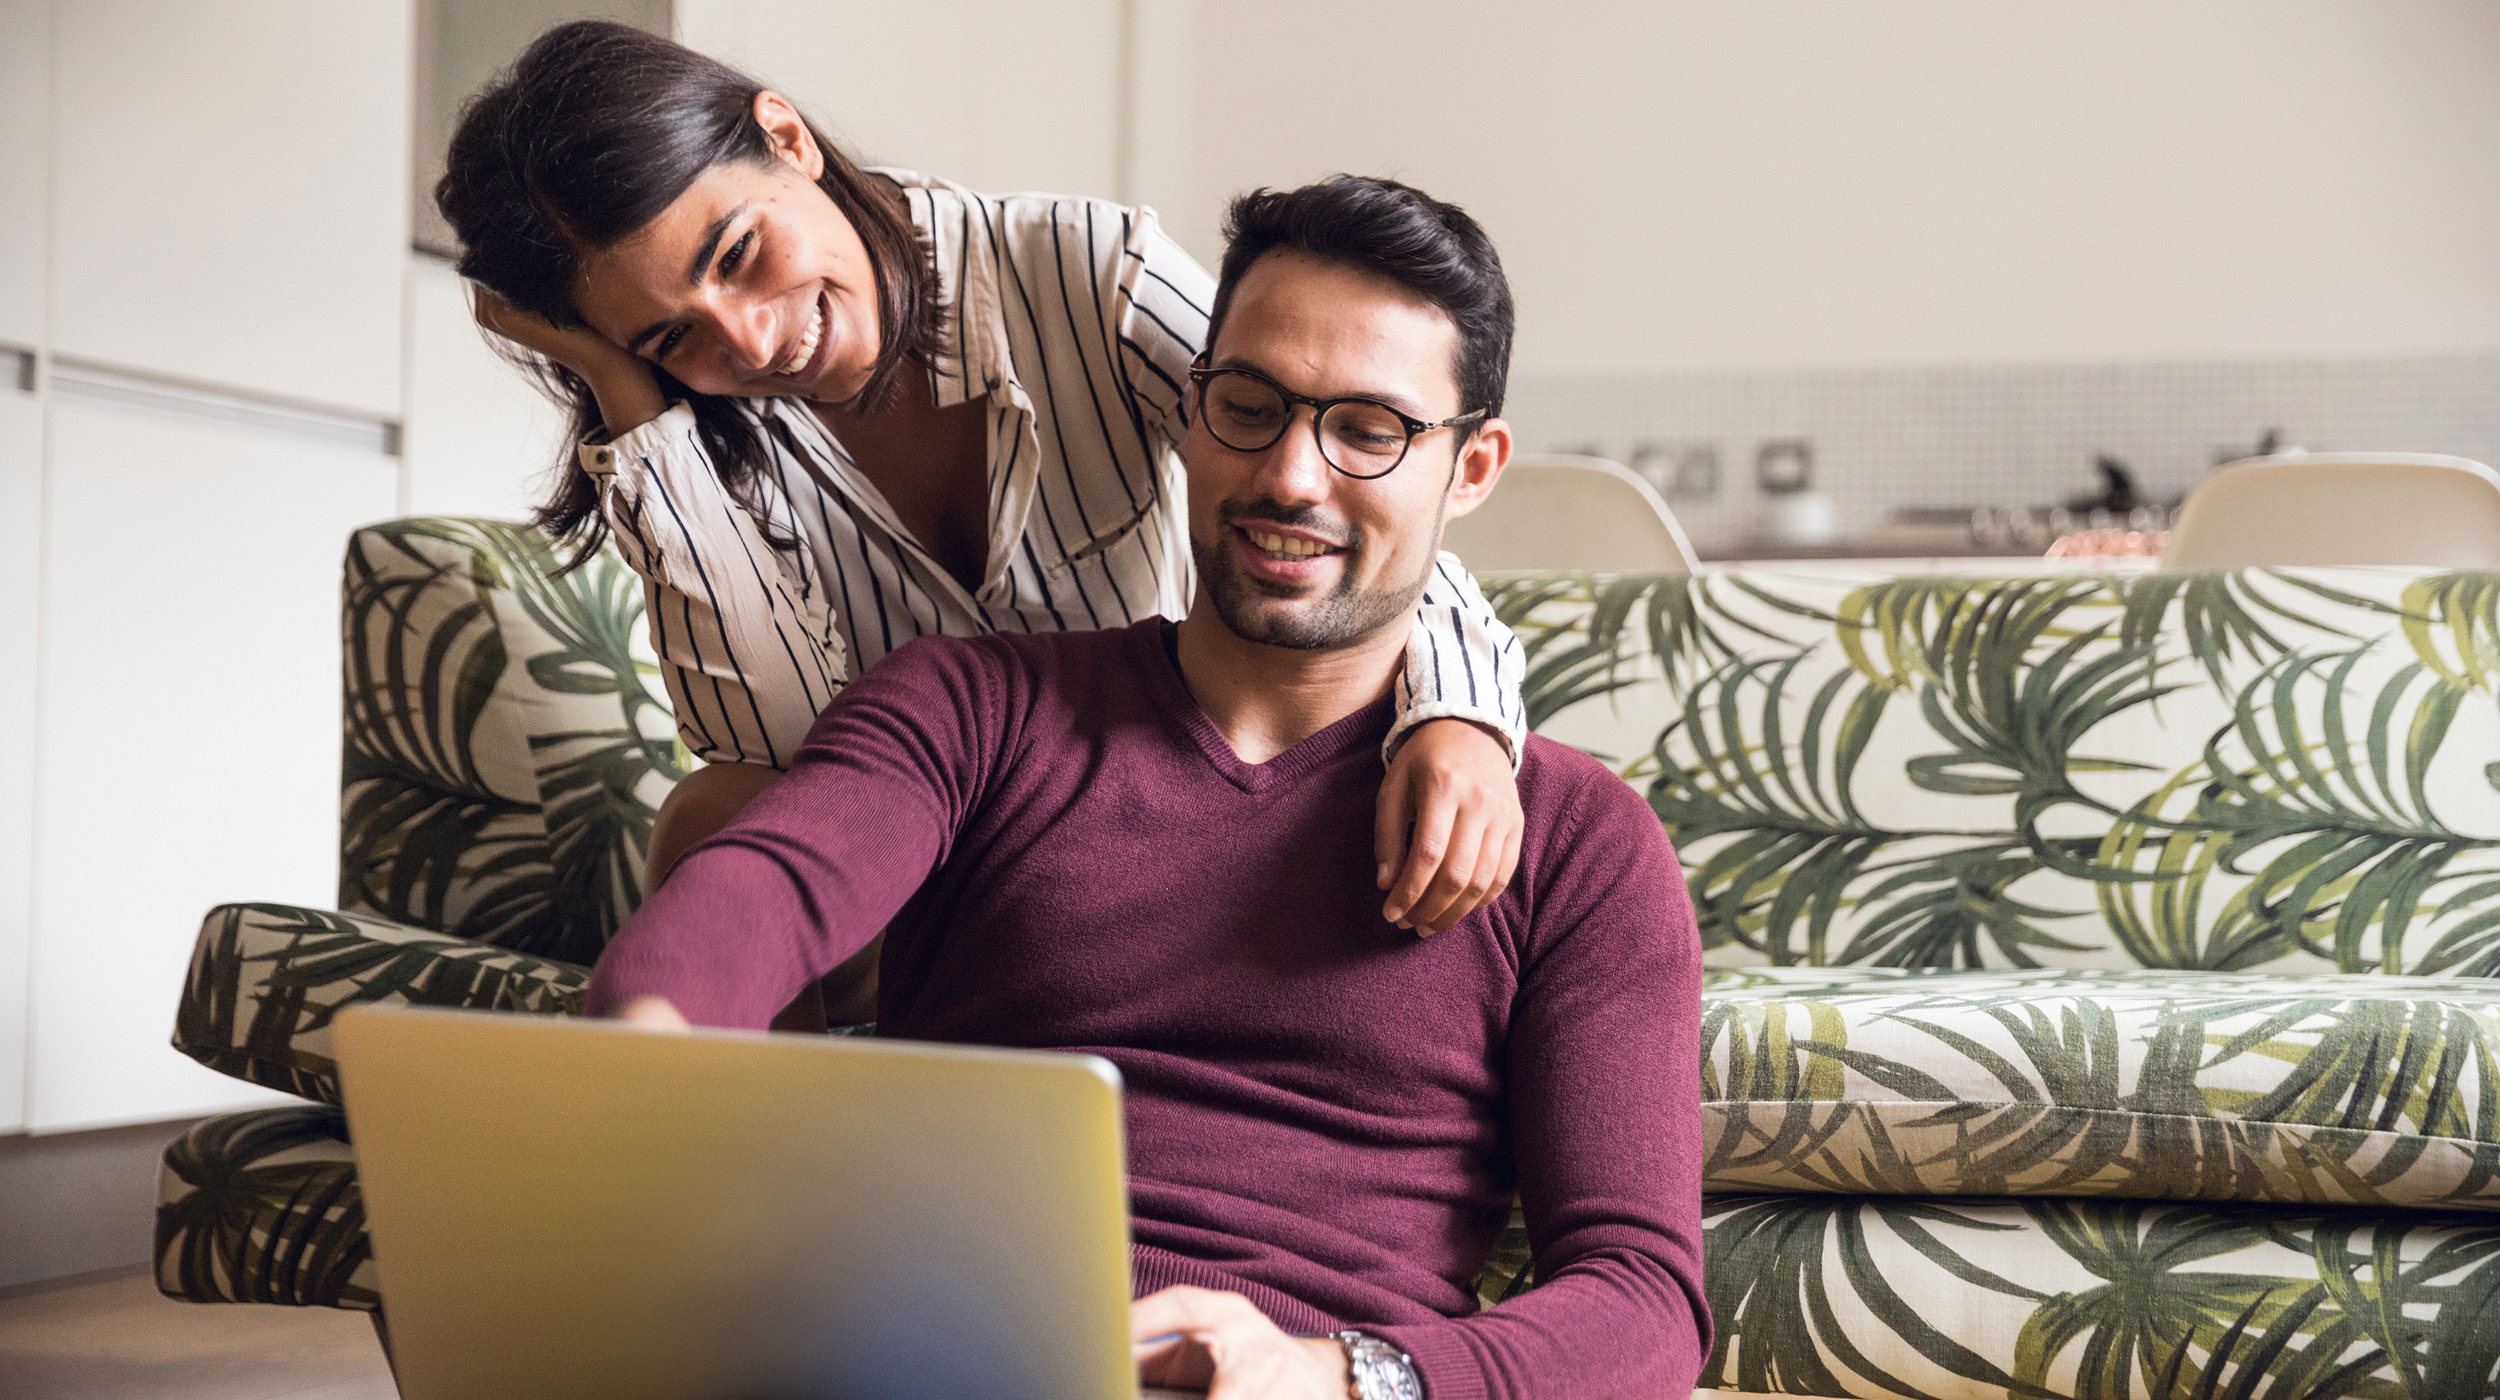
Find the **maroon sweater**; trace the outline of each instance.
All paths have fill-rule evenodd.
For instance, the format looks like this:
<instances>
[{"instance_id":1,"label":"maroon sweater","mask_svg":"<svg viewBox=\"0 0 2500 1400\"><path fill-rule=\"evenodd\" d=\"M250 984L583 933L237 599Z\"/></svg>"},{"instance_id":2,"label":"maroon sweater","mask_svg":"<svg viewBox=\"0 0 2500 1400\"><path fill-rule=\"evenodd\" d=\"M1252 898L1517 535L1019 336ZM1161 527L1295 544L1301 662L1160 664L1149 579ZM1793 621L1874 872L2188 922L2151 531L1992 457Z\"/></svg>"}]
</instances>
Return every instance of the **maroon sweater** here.
<instances>
[{"instance_id":1,"label":"maroon sweater","mask_svg":"<svg viewBox=\"0 0 2500 1400\"><path fill-rule=\"evenodd\" d=\"M914 641L847 688L816 722L788 777L690 854L608 947L590 986L590 1010L607 1013L640 993L665 995L696 1023L752 1028L891 923L881 962L880 1035L1100 1054L1123 1072L1137 1291L1181 1283L1241 1292L1291 1333L1363 1326L1411 1352L1433 1398L1682 1395L1708 1348L1699 1233L1698 938L1686 891L1657 819L1626 785L1582 753L1532 737L1519 779L1527 830L1515 883L1489 908L1426 940L1380 919L1371 825L1389 704L1368 706L1263 765L1244 764L1194 703L1151 620L1119 631ZM1479 1312L1471 1281L1504 1226L1516 1190L1531 1228L1539 1287Z\"/></svg>"}]
</instances>

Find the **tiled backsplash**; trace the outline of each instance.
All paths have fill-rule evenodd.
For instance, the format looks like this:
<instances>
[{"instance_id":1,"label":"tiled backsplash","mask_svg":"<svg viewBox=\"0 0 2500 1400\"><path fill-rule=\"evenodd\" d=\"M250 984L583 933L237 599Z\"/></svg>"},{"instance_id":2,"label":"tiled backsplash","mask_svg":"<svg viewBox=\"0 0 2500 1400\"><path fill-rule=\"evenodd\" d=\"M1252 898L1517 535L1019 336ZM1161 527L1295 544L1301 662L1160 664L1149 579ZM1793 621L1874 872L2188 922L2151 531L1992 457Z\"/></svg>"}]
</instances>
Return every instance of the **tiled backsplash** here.
<instances>
[{"instance_id":1,"label":"tiled backsplash","mask_svg":"<svg viewBox=\"0 0 2500 1400\"><path fill-rule=\"evenodd\" d=\"M1758 531L1768 499L1756 485L1756 461L1767 444L1776 458L1796 442L1811 444L1813 488L1833 496L1843 536L1869 530L1898 507L2049 506L2098 492L2097 455L2121 458L2148 499L2175 499L2221 460L2249 453L2269 428L2290 448L2449 453L2500 466L2500 352L2484 354L2310 361L1680 372L1633 375L1525 375L1513 378L1507 410L1524 452L1589 451L1627 463L1651 478L1701 549L1730 548Z\"/></svg>"}]
</instances>

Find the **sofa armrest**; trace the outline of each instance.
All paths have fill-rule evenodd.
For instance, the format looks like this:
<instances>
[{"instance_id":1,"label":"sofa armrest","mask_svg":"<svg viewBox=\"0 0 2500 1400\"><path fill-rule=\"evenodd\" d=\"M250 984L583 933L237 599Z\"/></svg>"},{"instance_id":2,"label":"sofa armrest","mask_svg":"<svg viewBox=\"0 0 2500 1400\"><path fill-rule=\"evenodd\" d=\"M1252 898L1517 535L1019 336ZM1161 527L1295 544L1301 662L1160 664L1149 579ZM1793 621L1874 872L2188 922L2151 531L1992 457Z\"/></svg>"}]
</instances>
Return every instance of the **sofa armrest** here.
<instances>
[{"instance_id":1,"label":"sofa armrest","mask_svg":"<svg viewBox=\"0 0 2500 1400\"><path fill-rule=\"evenodd\" d=\"M172 1040L175 1048L213 1070L329 1104L341 1101L330 1028L337 1011L353 1004L389 1004L476 1008L540 1014L579 1014L590 975L587 968L372 917L271 904L230 904L211 909L203 923L185 983Z\"/></svg>"}]
</instances>

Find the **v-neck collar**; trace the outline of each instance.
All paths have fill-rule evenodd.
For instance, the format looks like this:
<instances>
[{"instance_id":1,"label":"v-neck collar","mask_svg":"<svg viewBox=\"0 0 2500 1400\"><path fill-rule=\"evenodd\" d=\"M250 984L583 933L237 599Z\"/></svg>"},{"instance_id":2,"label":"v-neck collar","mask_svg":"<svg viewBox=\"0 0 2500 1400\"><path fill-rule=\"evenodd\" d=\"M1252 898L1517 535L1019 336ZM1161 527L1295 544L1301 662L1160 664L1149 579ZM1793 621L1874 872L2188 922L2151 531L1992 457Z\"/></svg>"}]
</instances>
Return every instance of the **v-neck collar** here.
<instances>
[{"instance_id":1,"label":"v-neck collar","mask_svg":"<svg viewBox=\"0 0 2500 1400\"><path fill-rule=\"evenodd\" d=\"M1374 753L1394 720L1394 701L1387 695L1323 728L1263 764L1246 763L1195 700L1180 671L1174 641L1177 623L1155 616L1126 629L1140 669L1160 707L1218 774L1245 793L1258 794L1279 789L1336 763L1351 752Z\"/></svg>"}]
</instances>

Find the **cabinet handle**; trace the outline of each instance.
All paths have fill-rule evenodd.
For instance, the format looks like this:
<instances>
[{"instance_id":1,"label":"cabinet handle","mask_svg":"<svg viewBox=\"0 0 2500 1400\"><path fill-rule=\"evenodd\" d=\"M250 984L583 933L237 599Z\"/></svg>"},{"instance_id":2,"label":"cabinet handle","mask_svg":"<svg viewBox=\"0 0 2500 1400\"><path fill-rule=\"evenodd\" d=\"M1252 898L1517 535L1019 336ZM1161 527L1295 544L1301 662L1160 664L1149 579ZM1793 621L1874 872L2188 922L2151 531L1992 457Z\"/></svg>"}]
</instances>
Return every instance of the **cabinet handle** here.
<instances>
[{"instance_id":1,"label":"cabinet handle","mask_svg":"<svg viewBox=\"0 0 2500 1400\"><path fill-rule=\"evenodd\" d=\"M398 422L347 409L147 373L71 357L54 356L46 377L51 391L65 399L110 403L364 447L386 456L400 455L401 426ZM32 388L33 357L28 354L22 376Z\"/></svg>"}]
</instances>

